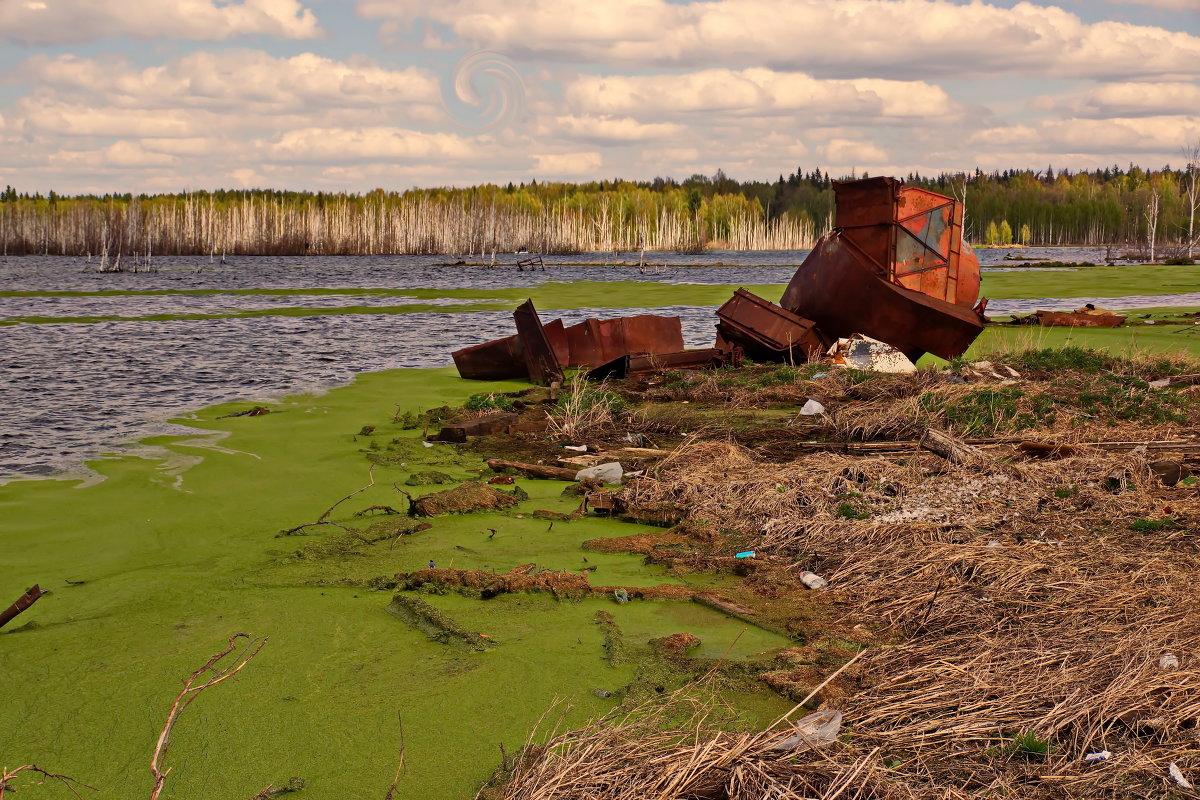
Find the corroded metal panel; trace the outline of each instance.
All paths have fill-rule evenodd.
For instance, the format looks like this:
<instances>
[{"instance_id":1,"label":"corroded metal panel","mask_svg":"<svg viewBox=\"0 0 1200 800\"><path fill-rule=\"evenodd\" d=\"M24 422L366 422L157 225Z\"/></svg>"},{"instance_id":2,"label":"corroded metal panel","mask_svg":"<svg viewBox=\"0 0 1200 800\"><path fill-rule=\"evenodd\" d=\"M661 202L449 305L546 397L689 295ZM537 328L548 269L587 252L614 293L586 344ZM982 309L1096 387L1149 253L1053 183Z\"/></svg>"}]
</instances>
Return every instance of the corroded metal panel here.
<instances>
[{"instance_id":1,"label":"corroded metal panel","mask_svg":"<svg viewBox=\"0 0 1200 800\"><path fill-rule=\"evenodd\" d=\"M718 309L718 333L721 341L740 345L748 356L754 360L787 361L800 364L817 357L832 343L823 339L812 320L805 319L740 287L731 299Z\"/></svg>"}]
</instances>

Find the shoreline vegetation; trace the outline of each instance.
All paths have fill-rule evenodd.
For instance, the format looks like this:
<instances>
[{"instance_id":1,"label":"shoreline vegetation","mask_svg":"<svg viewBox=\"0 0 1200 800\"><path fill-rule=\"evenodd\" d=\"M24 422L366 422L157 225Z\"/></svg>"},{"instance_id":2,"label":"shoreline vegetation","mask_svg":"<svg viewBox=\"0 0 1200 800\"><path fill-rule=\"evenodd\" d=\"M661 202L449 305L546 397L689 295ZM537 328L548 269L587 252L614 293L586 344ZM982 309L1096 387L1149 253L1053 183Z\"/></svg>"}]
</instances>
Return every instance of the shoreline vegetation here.
<instances>
[{"instance_id":1,"label":"shoreline vegetation","mask_svg":"<svg viewBox=\"0 0 1200 800\"><path fill-rule=\"evenodd\" d=\"M253 190L221 190L158 195L61 196L21 193L11 186L0 192L0 250L4 255L51 254L133 259L165 255L299 255L466 254L481 262L521 250L545 254L605 252L808 249L831 225L833 204L832 175L802 168L775 181L737 181L720 172L677 180L507 184L387 192L380 188L365 194ZM1086 172L1015 170L906 176L908 184L965 200L968 239L986 246L1031 245L1121 246L1145 249L1150 258L1194 256L1197 170L1148 170L1133 165Z\"/></svg>"},{"instance_id":2,"label":"shoreline vegetation","mask_svg":"<svg viewBox=\"0 0 1200 800\"><path fill-rule=\"evenodd\" d=\"M842 787L872 798L974 797L989 793L1045 799L1154 796L1172 764L1194 780L1200 629L1188 610L1197 563L1192 534L1200 522L1196 430L1200 361L1143 351L1119 354L1019 338L944 366L896 376L814 364L680 372L595 386L570 381L558 399L539 386L461 381L449 369L376 372L323 395L206 408L186 423L223 444L186 469L169 474L138 458L98 463L106 481L81 490L50 480L0 488L16 553L11 578L56 589L1 635L11 686L40 685L0 709L0 750L118 796L139 796L153 781L142 765L179 681L238 630L271 639L252 664L180 720L168 759L170 797L207 797L218 772L224 794L249 797L265 784L304 786L302 797L381 796L403 762L395 796L513 800L656 796L668 783L689 797L746 800L786 787L823 797ZM588 514L581 498L596 486L532 478L502 465L578 458L569 446L623 453L630 435L644 444L628 455L643 475L613 487L613 516ZM502 412L519 418L511 430L428 447L421 432ZM841 725L812 748L777 746L794 734L783 722L818 710ZM195 441L164 436L168 450L195 453ZM797 413L814 396L828 411L817 418Z\"/></svg>"}]
</instances>

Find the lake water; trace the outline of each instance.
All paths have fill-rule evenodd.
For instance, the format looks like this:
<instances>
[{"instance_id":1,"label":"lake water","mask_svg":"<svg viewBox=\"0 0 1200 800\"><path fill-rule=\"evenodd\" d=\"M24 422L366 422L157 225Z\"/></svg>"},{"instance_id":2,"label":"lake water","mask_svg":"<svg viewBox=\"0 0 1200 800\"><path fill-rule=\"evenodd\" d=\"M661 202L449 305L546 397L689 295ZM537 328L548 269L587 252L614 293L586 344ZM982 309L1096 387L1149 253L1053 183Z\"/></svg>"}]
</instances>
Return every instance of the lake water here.
<instances>
[{"instance_id":1,"label":"lake water","mask_svg":"<svg viewBox=\"0 0 1200 800\"><path fill-rule=\"evenodd\" d=\"M360 371L449 365L451 350L512 333L509 312L482 311L473 313L354 314L156 321L142 320L96 322L88 324L22 324L0 327L0 480L78 471L83 461L150 435L177 431L166 420L204 406L237 399L258 400L345 383ZM547 258L546 272L520 272L508 267L438 266L459 257L401 256L351 257L231 257L224 264L204 257L154 258L155 271L104 274L81 258L41 256L0 260L0 290L37 294L0 297L0 318L121 316L132 317L172 313L203 314L303 307L385 306L415 303L469 305L472 301L419 300L401 295L333 294L261 294L252 290L509 288L536 285L548 280L636 280L674 284L785 284L808 251L763 252L649 253L645 260L666 266L571 266L561 262L637 261L638 254L597 254ZM687 306L647 310L682 317L687 346L708 346L713 339L713 308ZM1103 249L1032 249L1019 250L1021 256L1069 261L1102 261ZM642 313L639 309L594 309L562 312L564 321ZM983 264L1002 265L1006 250L979 251ZM99 295L113 290L167 294ZM989 311L1012 314L998 302ZM50 295L46 292L78 292L82 295ZM519 256L501 257L511 265Z\"/></svg>"}]
</instances>

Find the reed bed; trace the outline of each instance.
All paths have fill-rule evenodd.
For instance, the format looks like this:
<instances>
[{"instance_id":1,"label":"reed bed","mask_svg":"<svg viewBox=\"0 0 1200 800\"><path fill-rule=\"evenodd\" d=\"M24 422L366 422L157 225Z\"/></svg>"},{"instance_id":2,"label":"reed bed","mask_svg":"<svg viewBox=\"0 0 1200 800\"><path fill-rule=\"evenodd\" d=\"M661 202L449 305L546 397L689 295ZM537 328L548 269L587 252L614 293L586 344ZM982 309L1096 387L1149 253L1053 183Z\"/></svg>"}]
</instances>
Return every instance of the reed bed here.
<instances>
[{"instance_id":1,"label":"reed bed","mask_svg":"<svg viewBox=\"0 0 1200 800\"><path fill-rule=\"evenodd\" d=\"M955 467L928 453L891 459L818 454L784 465L759 462L752 452L727 442L688 441L663 462L653 476L633 481L619 495L633 516L673 512L677 518L718 527L760 554L765 590L778 591L779 576L803 567L829 579L828 598L847 624L871 631L875 642L843 675L834 701L848 724L844 741L787 759L755 749L753 736L731 734L697 725L655 735L638 720L611 719L552 741L506 788L508 798L931 798L1003 797L1074 798L1200 797L1170 776L1171 764L1184 776L1200 776L1200 601L1193 585L1200 572L1200 496L1194 488L1163 488L1149 466L1152 455L1081 448L1067 459ZM846 502L866 514L845 515Z\"/></svg>"}]
</instances>

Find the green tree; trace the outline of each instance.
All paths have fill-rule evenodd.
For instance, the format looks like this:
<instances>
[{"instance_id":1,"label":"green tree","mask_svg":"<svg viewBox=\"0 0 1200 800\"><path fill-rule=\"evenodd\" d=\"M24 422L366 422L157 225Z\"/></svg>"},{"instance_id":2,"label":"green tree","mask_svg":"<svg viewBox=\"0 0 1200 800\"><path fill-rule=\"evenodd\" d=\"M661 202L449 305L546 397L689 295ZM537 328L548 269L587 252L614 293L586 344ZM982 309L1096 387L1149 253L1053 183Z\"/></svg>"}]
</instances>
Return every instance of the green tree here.
<instances>
[{"instance_id":1,"label":"green tree","mask_svg":"<svg viewBox=\"0 0 1200 800\"><path fill-rule=\"evenodd\" d=\"M1003 219L999 227L998 236L998 244L1005 245L1011 245L1013 242L1013 232L1010 224L1007 219Z\"/></svg>"},{"instance_id":2,"label":"green tree","mask_svg":"<svg viewBox=\"0 0 1200 800\"><path fill-rule=\"evenodd\" d=\"M984 235L984 242L985 246L993 246L997 244L999 240L999 230L994 220L989 222Z\"/></svg>"},{"instance_id":3,"label":"green tree","mask_svg":"<svg viewBox=\"0 0 1200 800\"><path fill-rule=\"evenodd\" d=\"M1019 242L1023 245L1028 245L1032 238L1032 233L1028 223L1023 223L1020 229Z\"/></svg>"}]
</instances>

